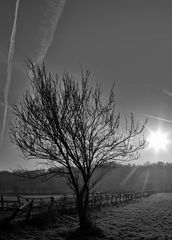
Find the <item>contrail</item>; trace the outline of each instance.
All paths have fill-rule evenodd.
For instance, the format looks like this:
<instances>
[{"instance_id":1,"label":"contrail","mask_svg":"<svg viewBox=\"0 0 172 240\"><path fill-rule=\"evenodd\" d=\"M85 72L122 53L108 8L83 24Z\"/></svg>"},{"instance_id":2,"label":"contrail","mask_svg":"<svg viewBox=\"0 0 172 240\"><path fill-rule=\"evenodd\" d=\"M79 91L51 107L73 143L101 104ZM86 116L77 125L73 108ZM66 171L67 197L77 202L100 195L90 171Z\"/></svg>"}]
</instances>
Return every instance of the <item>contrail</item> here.
<instances>
[{"instance_id":1,"label":"contrail","mask_svg":"<svg viewBox=\"0 0 172 240\"><path fill-rule=\"evenodd\" d=\"M172 123L172 120L168 120L168 119L161 118L154 116L142 113L138 113L134 112L135 113L139 115L140 115L150 118L158 120L167 122Z\"/></svg>"},{"instance_id":2,"label":"contrail","mask_svg":"<svg viewBox=\"0 0 172 240\"><path fill-rule=\"evenodd\" d=\"M133 111L132 112L138 115L144 116L152 119L163 121L170 123L172 123L172 120L170 120L162 118L147 114L137 112ZM128 111L127 110L127 112L128 112Z\"/></svg>"},{"instance_id":3,"label":"contrail","mask_svg":"<svg viewBox=\"0 0 172 240\"><path fill-rule=\"evenodd\" d=\"M8 54L9 50L7 53L7 50L2 48L0 45L0 62L4 64L7 64ZM23 66L17 61L13 62L13 68L15 67L19 72L25 75L26 75L26 72Z\"/></svg>"},{"instance_id":4,"label":"contrail","mask_svg":"<svg viewBox=\"0 0 172 240\"><path fill-rule=\"evenodd\" d=\"M11 105L8 104L7 108L8 106L8 110L12 111L12 109L13 109ZM0 106L1 106L5 107L5 103L1 101L0 102Z\"/></svg>"},{"instance_id":5,"label":"contrail","mask_svg":"<svg viewBox=\"0 0 172 240\"><path fill-rule=\"evenodd\" d=\"M54 38L54 34L58 23L63 11L65 4L66 0L48 0L48 7L47 11L49 16L47 17L50 18L48 25L45 30L44 33L44 35L41 44L41 48L37 58L36 63L39 64L43 61L52 42Z\"/></svg>"},{"instance_id":6,"label":"contrail","mask_svg":"<svg viewBox=\"0 0 172 240\"><path fill-rule=\"evenodd\" d=\"M1 142L2 144L4 133L5 127L7 114L8 106L8 97L9 91L11 80L12 71L13 59L14 51L15 39L16 31L17 19L19 4L20 0L18 0L16 1L15 12L15 16L12 31L10 40L10 44L8 57L7 72L7 76L6 85L4 89L4 100L5 106L4 113L3 124L1 134Z\"/></svg>"}]
</instances>

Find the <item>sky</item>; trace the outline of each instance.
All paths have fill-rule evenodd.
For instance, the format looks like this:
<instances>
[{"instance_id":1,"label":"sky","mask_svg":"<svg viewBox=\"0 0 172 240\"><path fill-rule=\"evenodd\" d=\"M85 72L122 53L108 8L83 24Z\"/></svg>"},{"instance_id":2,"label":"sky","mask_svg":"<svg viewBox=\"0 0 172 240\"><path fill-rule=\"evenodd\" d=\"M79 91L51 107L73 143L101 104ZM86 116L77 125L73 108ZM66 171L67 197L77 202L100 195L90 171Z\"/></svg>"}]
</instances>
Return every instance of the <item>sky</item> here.
<instances>
[{"instance_id":1,"label":"sky","mask_svg":"<svg viewBox=\"0 0 172 240\"><path fill-rule=\"evenodd\" d=\"M172 162L172 48L172 1L168 0L80 0L19 0L14 47L14 52L11 59L12 67L12 71L8 94L8 108L5 127L3 136L3 140L0 146L0 170L9 170L16 169L19 165L23 167L31 167L35 166L35 162L30 163L23 159L19 150L10 142L9 122L15 120L10 107L19 102L29 85L27 68L25 62L27 57L31 58L35 63L44 60L49 70L60 75L65 71L67 71L75 76L79 73L80 67L91 72L90 83L94 85L97 82L101 84L105 97L108 93L114 81L116 84L115 92L116 96L117 107L122 114L128 114L133 111L138 120L142 122L148 114L149 120L144 134L146 138L151 130L155 132L159 129L168 136L169 141L166 150L162 149L157 153L152 148L147 148L141 153L142 157L138 161L138 163L164 161ZM7 82L7 68L9 63L8 58L10 46L10 41L14 22L16 2L15 0L1 0L0 15L0 129L2 132L5 106L4 93Z\"/></svg>"}]
</instances>

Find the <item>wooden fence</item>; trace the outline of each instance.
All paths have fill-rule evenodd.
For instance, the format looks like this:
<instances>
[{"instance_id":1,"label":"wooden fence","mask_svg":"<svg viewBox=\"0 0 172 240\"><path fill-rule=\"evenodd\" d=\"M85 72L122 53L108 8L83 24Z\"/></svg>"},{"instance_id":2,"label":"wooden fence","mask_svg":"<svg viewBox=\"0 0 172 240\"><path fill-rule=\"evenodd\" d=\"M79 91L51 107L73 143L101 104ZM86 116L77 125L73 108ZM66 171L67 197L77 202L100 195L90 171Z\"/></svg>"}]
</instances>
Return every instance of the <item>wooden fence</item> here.
<instances>
[{"instance_id":1,"label":"wooden fence","mask_svg":"<svg viewBox=\"0 0 172 240\"><path fill-rule=\"evenodd\" d=\"M28 220L31 214L35 215L34 214L35 210L42 210L46 211L53 210L67 210L76 209L76 200L75 196L66 196L60 197L56 199L55 197L50 197L38 198L40 197L35 198L29 197L27 198L19 195L17 196L11 196L14 199L10 199L10 196L9 196L1 195L0 202L0 212L11 212L10 216L8 218L8 223L12 221L19 213L25 213L25 219ZM123 203L127 203L133 200L138 198L150 196L151 192L130 192L128 193L95 193L90 195L89 202L89 209L94 209L102 207L108 205L118 205Z\"/></svg>"},{"instance_id":2,"label":"wooden fence","mask_svg":"<svg viewBox=\"0 0 172 240\"><path fill-rule=\"evenodd\" d=\"M90 208L103 207L101 206L108 205L116 205L129 202L135 199L139 199L138 198L150 196L151 193L149 192L134 192L132 193L123 193L101 194L96 194L91 196L89 202L89 203Z\"/></svg>"}]
</instances>

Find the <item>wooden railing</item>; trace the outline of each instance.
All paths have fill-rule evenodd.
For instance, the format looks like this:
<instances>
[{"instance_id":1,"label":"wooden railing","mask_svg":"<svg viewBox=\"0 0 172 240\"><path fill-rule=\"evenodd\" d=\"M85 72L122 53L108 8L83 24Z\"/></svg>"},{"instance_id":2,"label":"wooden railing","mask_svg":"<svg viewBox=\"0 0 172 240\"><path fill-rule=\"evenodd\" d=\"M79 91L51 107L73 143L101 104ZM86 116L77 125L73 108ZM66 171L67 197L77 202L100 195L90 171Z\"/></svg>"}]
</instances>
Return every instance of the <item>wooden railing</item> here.
<instances>
[{"instance_id":1,"label":"wooden railing","mask_svg":"<svg viewBox=\"0 0 172 240\"><path fill-rule=\"evenodd\" d=\"M89 204L90 208L100 207L106 205L115 205L129 202L135 199L139 199L138 198L150 196L151 193L149 192L132 192L130 193L123 193L101 194L97 194L90 196Z\"/></svg>"},{"instance_id":2,"label":"wooden railing","mask_svg":"<svg viewBox=\"0 0 172 240\"><path fill-rule=\"evenodd\" d=\"M35 209L43 209L47 211L76 209L76 198L73 196L64 196L57 199L53 197L37 198L28 198L21 196L13 196L14 199L10 200L11 199L6 199L4 195L1 195L0 202L0 210L4 212L7 211L11 211L11 215L7 218L5 223L9 223L17 216L19 212L25 213L25 219L28 220L30 216L32 211L34 212ZM117 204L127 203L133 200L138 198L150 196L151 192L131 192L129 193L95 193L90 195L89 202L89 209L96 209L104 206L111 205L119 205Z\"/></svg>"},{"instance_id":3,"label":"wooden railing","mask_svg":"<svg viewBox=\"0 0 172 240\"><path fill-rule=\"evenodd\" d=\"M51 198L52 197L46 197L42 198L36 197L37 198L31 197L24 197L20 195L0 195L0 210L3 211L7 210L9 211L15 209L18 207L22 206L27 203L31 201L32 200L34 200L34 207L43 207L41 206L46 205L50 202Z\"/></svg>"},{"instance_id":4,"label":"wooden railing","mask_svg":"<svg viewBox=\"0 0 172 240\"><path fill-rule=\"evenodd\" d=\"M22 206L27 203L33 200L33 207L37 208L48 207L51 201L54 200L55 203L57 208L61 207L66 208L70 208L75 206L75 197L71 195L72 196L66 196L60 197L57 199L53 197L46 197L42 198L36 197L37 198L28 197L24 197L19 195L15 196L15 195L10 197L14 199L7 199L6 196L5 195L1 195L0 202L0 209L1 211L17 209L15 208ZM90 195L89 202L89 206L92 207L97 206L101 206L107 204L118 204L128 202L134 199L135 199L148 196L152 193L150 192L131 192L127 193L95 193ZM7 197L10 198L8 195Z\"/></svg>"}]
</instances>

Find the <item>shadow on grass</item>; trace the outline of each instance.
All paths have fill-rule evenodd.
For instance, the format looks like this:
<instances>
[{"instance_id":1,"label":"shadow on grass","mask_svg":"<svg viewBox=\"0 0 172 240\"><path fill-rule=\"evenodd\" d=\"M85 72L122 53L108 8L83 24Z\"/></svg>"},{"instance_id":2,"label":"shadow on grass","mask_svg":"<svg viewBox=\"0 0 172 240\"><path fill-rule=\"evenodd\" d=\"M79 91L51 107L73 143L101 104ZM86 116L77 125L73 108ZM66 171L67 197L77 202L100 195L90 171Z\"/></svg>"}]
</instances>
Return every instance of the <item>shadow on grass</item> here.
<instances>
[{"instance_id":1,"label":"shadow on grass","mask_svg":"<svg viewBox=\"0 0 172 240\"><path fill-rule=\"evenodd\" d=\"M84 229L78 228L74 231L69 233L69 236L65 239L68 240L89 240L90 238L93 239L97 239L97 237L103 239L105 239L105 236L102 230L95 225L94 224L90 224L90 226Z\"/></svg>"},{"instance_id":2,"label":"shadow on grass","mask_svg":"<svg viewBox=\"0 0 172 240\"><path fill-rule=\"evenodd\" d=\"M51 213L50 215L48 212L44 212L44 213L39 214L29 218L28 220L24 219L20 220L17 220L9 222L8 218L3 219L0 223L0 231L5 233L6 232L10 232L17 231L21 229L25 228L28 226L37 228L41 228L46 227L51 224L56 220L56 216L55 212L54 214Z\"/></svg>"},{"instance_id":3,"label":"shadow on grass","mask_svg":"<svg viewBox=\"0 0 172 240\"><path fill-rule=\"evenodd\" d=\"M78 240L101 239L105 239L105 235L104 235L102 230L95 225L97 224L91 222L85 229L76 228L78 223L77 222L78 220L76 219L77 215L72 211L62 211L60 215L59 212L45 212L34 216L27 220L21 221L15 221L8 225L4 225L0 230L0 233L2 229L3 238L1 239L5 240L12 239L11 235L12 236L15 236L17 240L17 238L21 239L21 237L26 236L27 236L28 233L36 231L41 231L39 232L45 231L49 229L55 229L62 238L62 239L71 240Z\"/></svg>"}]
</instances>

